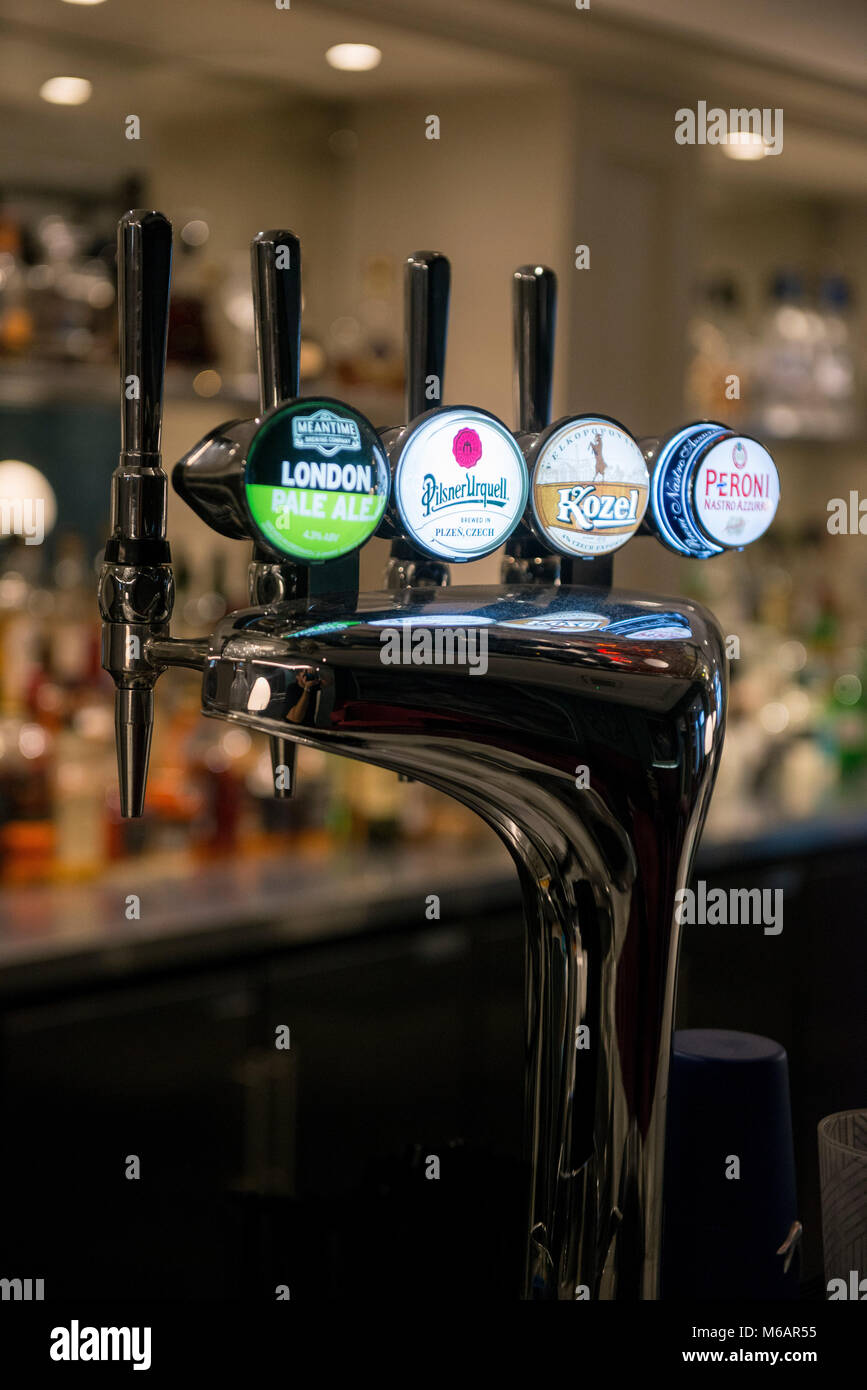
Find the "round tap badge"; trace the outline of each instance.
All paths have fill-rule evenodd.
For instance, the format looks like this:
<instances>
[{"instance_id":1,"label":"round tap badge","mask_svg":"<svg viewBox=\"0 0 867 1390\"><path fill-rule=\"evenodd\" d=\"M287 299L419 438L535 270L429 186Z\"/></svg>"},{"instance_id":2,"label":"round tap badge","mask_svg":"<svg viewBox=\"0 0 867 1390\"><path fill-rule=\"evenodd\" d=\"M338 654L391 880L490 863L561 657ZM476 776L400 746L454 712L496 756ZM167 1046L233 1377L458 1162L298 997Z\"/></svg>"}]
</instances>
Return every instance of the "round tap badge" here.
<instances>
[{"instance_id":1,"label":"round tap badge","mask_svg":"<svg viewBox=\"0 0 867 1390\"><path fill-rule=\"evenodd\" d=\"M647 507L649 480L647 468L638 444L624 427L606 417L584 416L557 422L542 434L536 444L532 488L532 507L537 527L555 550L562 554L593 556L609 553L621 547L636 531Z\"/></svg>"},{"instance_id":2,"label":"round tap badge","mask_svg":"<svg viewBox=\"0 0 867 1390\"><path fill-rule=\"evenodd\" d=\"M723 425L712 422L695 422L657 442L655 463L651 483L650 514L652 527L663 544L677 553L693 558L710 558L723 552L722 548L700 530L694 516L695 508L690 498L690 483L696 463L704 447L731 436Z\"/></svg>"},{"instance_id":3,"label":"round tap badge","mask_svg":"<svg viewBox=\"0 0 867 1390\"><path fill-rule=\"evenodd\" d=\"M469 407L445 407L426 413L404 438L395 467L395 501L400 521L410 541L430 556L456 563L478 559L496 550L514 530L524 511L528 491L527 472L521 451L505 425L490 413Z\"/></svg>"},{"instance_id":4,"label":"round tap badge","mask_svg":"<svg viewBox=\"0 0 867 1390\"><path fill-rule=\"evenodd\" d=\"M311 564L339 558L362 546L376 530L388 501L390 477L386 456L373 426L359 413L343 403L327 398L310 398L281 405L267 415L250 444L244 479L244 496L253 525L270 547L298 561Z\"/></svg>"},{"instance_id":5,"label":"round tap badge","mask_svg":"<svg viewBox=\"0 0 867 1390\"><path fill-rule=\"evenodd\" d=\"M780 494L779 476L772 458L761 444L751 439L730 436L708 447L697 467L693 484L693 498L696 520L710 539L727 548L738 548L756 541L769 527L777 510Z\"/></svg>"}]
</instances>

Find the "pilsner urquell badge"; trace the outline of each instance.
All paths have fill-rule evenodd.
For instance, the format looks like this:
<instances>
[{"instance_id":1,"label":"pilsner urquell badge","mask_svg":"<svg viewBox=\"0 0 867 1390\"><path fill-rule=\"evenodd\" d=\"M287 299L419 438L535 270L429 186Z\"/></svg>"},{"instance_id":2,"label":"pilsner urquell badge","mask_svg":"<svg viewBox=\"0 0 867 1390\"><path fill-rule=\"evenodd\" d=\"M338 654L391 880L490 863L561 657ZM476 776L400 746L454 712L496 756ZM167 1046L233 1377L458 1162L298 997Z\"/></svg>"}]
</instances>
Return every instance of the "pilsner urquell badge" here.
<instances>
[{"instance_id":1,"label":"pilsner urquell badge","mask_svg":"<svg viewBox=\"0 0 867 1390\"><path fill-rule=\"evenodd\" d=\"M318 563L338 558L362 546L376 530L387 504L390 478L387 461L378 436L366 418L343 403L326 398L300 400L279 407L266 418L249 447L243 490L251 519L267 545L304 563Z\"/></svg>"},{"instance_id":2,"label":"pilsner urquell badge","mask_svg":"<svg viewBox=\"0 0 867 1390\"><path fill-rule=\"evenodd\" d=\"M556 422L540 436L536 446L532 488L532 505L535 523L547 541L560 553L592 556L610 553L625 544L639 527L647 505L649 482L647 467L637 443L624 427L604 417L586 416Z\"/></svg>"},{"instance_id":3,"label":"pilsner urquell badge","mask_svg":"<svg viewBox=\"0 0 867 1390\"><path fill-rule=\"evenodd\" d=\"M468 407L448 407L429 412L405 435L395 467L395 500L402 527L412 543L431 556L453 562L471 561L486 556L502 545L517 525L526 505L528 481L522 452L504 424L488 412Z\"/></svg>"}]
</instances>

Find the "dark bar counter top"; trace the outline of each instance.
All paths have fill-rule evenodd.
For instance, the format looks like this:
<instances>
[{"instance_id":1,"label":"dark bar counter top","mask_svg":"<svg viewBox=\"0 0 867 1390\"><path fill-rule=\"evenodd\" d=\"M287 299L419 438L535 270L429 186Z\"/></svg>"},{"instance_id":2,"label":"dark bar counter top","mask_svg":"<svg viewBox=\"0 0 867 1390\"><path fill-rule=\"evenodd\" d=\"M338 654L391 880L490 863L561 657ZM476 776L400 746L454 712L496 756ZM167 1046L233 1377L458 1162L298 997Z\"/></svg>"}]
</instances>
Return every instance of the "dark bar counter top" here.
<instances>
[{"instance_id":1,"label":"dark bar counter top","mask_svg":"<svg viewBox=\"0 0 867 1390\"><path fill-rule=\"evenodd\" d=\"M314 856L287 849L286 853L239 857L195 866L125 861L96 881L0 889L0 999L37 989L53 991L152 971L201 965L388 931L430 929L425 900L433 893L441 898L440 926L455 919L520 910L517 876L507 851L492 834L480 840L436 842L425 845L340 849ZM798 875L806 861L863 853L867 843L867 810L852 809L813 819L769 825L760 833L722 839L705 836L697 856L696 877L739 873L746 886L755 872L767 884L769 871ZM133 893L140 899L139 918L127 918L127 897Z\"/></svg>"},{"instance_id":2,"label":"dark bar counter top","mask_svg":"<svg viewBox=\"0 0 867 1390\"><path fill-rule=\"evenodd\" d=\"M507 851L494 838L468 849L458 845L341 850L316 856L291 852L265 856L238 856L235 860L169 870L128 861L94 882L8 888L0 891L0 999L32 989L63 989L146 971L196 966L398 928L430 927L425 911L428 895L440 896L443 923L459 908L463 917L520 905L517 878ZM140 899L139 918L127 919L127 897L134 894Z\"/></svg>"}]
</instances>

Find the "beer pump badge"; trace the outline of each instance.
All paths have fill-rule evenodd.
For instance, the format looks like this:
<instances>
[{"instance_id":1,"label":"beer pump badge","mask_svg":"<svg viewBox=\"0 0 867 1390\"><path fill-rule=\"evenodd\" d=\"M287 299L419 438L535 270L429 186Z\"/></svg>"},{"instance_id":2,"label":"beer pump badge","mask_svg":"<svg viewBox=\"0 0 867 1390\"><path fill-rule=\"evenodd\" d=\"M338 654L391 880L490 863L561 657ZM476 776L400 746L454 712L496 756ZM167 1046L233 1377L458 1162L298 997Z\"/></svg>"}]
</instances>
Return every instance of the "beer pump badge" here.
<instances>
[{"instance_id":1,"label":"beer pump badge","mask_svg":"<svg viewBox=\"0 0 867 1390\"><path fill-rule=\"evenodd\" d=\"M603 555L617 550L630 539L642 521L648 500L649 476L639 445L621 425L603 417L581 417L557 423L540 437L533 470L532 506L537 528L558 553L586 556Z\"/></svg>"},{"instance_id":2,"label":"beer pump badge","mask_svg":"<svg viewBox=\"0 0 867 1390\"><path fill-rule=\"evenodd\" d=\"M694 507L699 524L711 539L726 547L738 548L757 540L769 527L777 510L780 494L779 476L773 460L765 448L755 440L730 436L714 444L705 452L696 472L693 488Z\"/></svg>"},{"instance_id":3,"label":"beer pump badge","mask_svg":"<svg viewBox=\"0 0 867 1390\"><path fill-rule=\"evenodd\" d=\"M395 501L400 521L411 542L430 555L451 562L473 561L494 551L508 538L520 519L526 505L528 485L525 462L516 441L501 421L484 411L466 407L452 407L432 411L407 433L395 467Z\"/></svg>"},{"instance_id":4,"label":"beer pump badge","mask_svg":"<svg viewBox=\"0 0 867 1390\"><path fill-rule=\"evenodd\" d=\"M251 519L265 542L277 551L304 563L317 563L339 558L362 546L376 530L387 505L390 477L387 460L375 430L363 416L339 401L323 398L294 401L280 407L266 417L249 446L244 481L244 495Z\"/></svg>"}]
</instances>

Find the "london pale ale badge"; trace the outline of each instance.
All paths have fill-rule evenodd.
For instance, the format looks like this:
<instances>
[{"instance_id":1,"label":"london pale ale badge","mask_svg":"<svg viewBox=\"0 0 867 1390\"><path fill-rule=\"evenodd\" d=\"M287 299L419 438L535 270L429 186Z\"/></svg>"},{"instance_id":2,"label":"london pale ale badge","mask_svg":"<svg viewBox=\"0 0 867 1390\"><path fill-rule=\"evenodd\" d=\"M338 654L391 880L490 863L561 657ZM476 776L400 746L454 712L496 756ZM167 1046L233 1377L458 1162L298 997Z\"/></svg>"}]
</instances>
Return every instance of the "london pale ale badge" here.
<instances>
[{"instance_id":1,"label":"london pale ale badge","mask_svg":"<svg viewBox=\"0 0 867 1390\"><path fill-rule=\"evenodd\" d=\"M620 548L634 534L642 520L648 501L649 479L647 468L638 444L624 427L604 417L587 416L558 422L540 437L533 470L532 505L536 526L559 553L592 556L605 554Z\"/></svg>"},{"instance_id":2,"label":"london pale ale badge","mask_svg":"<svg viewBox=\"0 0 867 1390\"><path fill-rule=\"evenodd\" d=\"M382 518L389 496L390 472L380 440L369 421L342 402L319 398L291 402L277 408L266 417L253 439L248 454L244 483L244 498L255 533L273 549L297 561L314 564L336 559L357 549L370 538Z\"/></svg>"}]
</instances>

